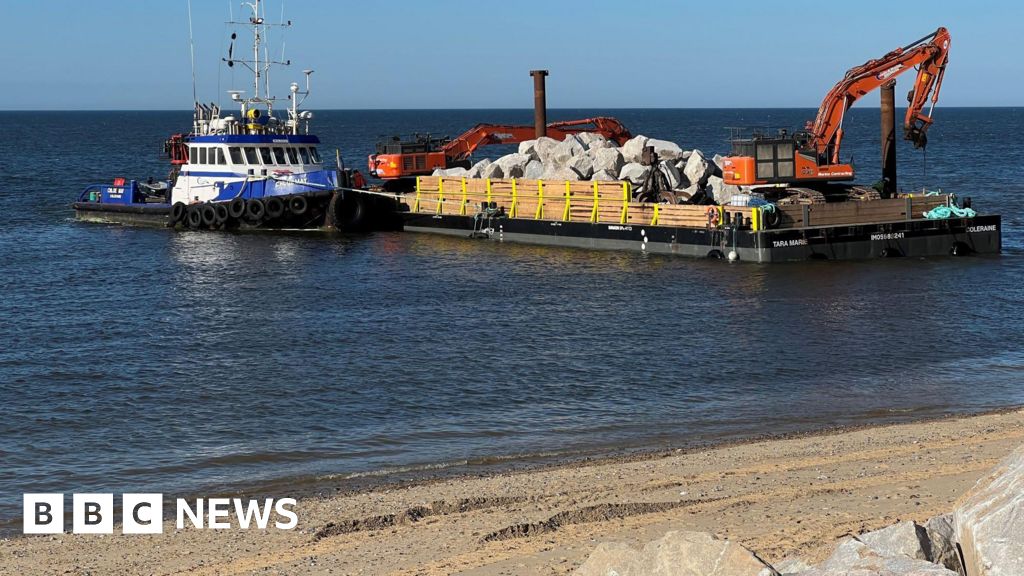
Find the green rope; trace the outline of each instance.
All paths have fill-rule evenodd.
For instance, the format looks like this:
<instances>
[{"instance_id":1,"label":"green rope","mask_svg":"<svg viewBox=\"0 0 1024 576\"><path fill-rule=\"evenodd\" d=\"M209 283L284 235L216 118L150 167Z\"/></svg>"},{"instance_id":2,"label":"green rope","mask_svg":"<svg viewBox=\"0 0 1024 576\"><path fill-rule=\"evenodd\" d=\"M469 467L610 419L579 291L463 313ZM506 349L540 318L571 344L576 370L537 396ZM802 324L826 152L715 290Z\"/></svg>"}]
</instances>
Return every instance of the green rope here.
<instances>
[{"instance_id":1,"label":"green rope","mask_svg":"<svg viewBox=\"0 0 1024 576\"><path fill-rule=\"evenodd\" d=\"M929 211L923 213L923 217L927 219L946 219L955 216L958 218L974 218L977 212L970 208L960 208L954 205L950 206L938 206Z\"/></svg>"}]
</instances>

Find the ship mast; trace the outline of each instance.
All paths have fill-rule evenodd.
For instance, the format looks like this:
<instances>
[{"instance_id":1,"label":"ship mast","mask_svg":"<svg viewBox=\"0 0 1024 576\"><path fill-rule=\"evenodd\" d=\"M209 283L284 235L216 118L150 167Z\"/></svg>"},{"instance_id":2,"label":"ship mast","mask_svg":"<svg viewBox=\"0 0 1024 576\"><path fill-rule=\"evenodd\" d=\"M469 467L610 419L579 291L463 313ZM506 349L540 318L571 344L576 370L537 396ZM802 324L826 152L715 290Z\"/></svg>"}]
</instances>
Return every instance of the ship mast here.
<instances>
[{"instance_id":1,"label":"ship mast","mask_svg":"<svg viewBox=\"0 0 1024 576\"><path fill-rule=\"evenodd\" d=\"M253 73L253 97L243 98L244 91L229 90L232 100L240 105L242 119L239 129L253 133L284 133L299 134L300 121L305 121L308 133L308 123L312 116L311 112L298 112L298 106L302 102L297 100L301 96L303 101L310 93L310 75L313 70L304 70L306 81L305 91L300 91L297 83L291 83L289 97L292 106L287 110L288 120L283 124L272 115L273 105L277 98L270 95L269 78L269 70L273 65L290 66L290 60L275 61L268 55L261 59L260 52L265 33L265 28L271 26L289 27L293 24L290 20L275 24L265 22L265 11L262 6L262 0L253 0L242 4L252 11L247 22L227 22L231 25L251 26L253 35L253 54L251 60L239 59L234 58L234 45L237 35L232 33L227 57L221 59L231 68L237 63L243 65ZM260 105L265 106L265 112L257 112ZM261 80L265 80L263 91L260 87Z\"/></svg>"}]
</instances>

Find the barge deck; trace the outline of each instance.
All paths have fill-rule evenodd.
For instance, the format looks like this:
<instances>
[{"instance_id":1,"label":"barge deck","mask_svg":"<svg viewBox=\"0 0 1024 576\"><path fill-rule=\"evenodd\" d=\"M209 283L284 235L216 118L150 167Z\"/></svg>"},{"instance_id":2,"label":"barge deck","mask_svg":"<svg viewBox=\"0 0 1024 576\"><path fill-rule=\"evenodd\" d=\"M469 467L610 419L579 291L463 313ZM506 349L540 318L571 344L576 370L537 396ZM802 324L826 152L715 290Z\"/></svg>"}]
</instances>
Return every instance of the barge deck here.
<instances>
[{"instance_id":1,"label":"barge deck","mask_svg":"<svg viewBox=\"0 0 1024 576\"><path fill-rule=\"evenodd\" d=\"M419 177L416 192L398 197L404 230L515 242L599 249L629 250L704 258L725 258L753 262L773 262L818 259L863 259L904 256L917 257L999 253L1001 249L1001 218L997 215L954 216L946 218L925 217L939 207L955 206L955 197L947 194L909 195L897 198L817 204L762 207L673 205L635 202L629 182L588 181L496 180L440 177Z\"/></svg>"}]
</instances>

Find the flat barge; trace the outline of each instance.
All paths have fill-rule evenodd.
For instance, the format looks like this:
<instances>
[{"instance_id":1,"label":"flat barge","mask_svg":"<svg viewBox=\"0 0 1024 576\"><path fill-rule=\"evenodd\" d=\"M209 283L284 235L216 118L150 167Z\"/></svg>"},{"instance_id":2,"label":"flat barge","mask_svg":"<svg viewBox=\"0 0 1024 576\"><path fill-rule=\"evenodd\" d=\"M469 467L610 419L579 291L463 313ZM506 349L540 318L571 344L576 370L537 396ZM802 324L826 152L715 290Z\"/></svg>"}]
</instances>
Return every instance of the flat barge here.
<instances>
[{"instance_id":1,"label":"flat barge","mask_svg":"<svg viewBox=\"0 0 1024 576\"><path fill-rule=\"evenodd\" d=\"M630 182L589 181L497 180L439 177L418 177L415 192L396 197L405 231L443 234L496 241L601 249L626 250L704 258L718 258L763 263L819 259L842 260L899 257L924 257L977 254L998 254L1001 250L1001 218L997 215L981 215L957 205L953 194L906 195L897 198L817 204L757 206L707 206L659 204L634 201Z\"/></svg>"}]
</instances>

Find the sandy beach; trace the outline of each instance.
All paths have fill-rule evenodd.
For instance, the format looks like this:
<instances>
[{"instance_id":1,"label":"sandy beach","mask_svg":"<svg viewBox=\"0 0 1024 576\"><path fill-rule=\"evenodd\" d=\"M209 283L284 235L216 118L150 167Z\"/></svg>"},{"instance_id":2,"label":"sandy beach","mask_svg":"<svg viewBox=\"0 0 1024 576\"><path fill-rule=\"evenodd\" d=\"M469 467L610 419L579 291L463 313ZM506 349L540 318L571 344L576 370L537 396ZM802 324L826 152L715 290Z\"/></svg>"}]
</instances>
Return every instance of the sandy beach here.
<instances>
[{"instance_id":1,"label":"sandy beach","mask_svg":"<svg viewBox=\"0 0 1024 576\"><path fill-rule=\"evenodd\" d=\"M300 520L296 530L178 530L168 521L162 535L68 535L15 537L0 542L0 574L564 574L572 572L600 542L612 540L644 542L671 530L705 530L741 543L772 563L795 554L813 561L826 556L837 538L907 520L921 520L950 511L959 497L984 473L1024 441L1024 410L746 443L704 450L562 465L539 470L437 480L336 496L303 498L296 508Z\"/></svg>"}]
</instances>

